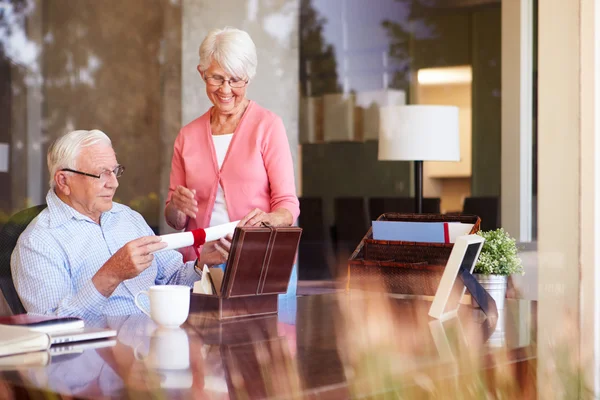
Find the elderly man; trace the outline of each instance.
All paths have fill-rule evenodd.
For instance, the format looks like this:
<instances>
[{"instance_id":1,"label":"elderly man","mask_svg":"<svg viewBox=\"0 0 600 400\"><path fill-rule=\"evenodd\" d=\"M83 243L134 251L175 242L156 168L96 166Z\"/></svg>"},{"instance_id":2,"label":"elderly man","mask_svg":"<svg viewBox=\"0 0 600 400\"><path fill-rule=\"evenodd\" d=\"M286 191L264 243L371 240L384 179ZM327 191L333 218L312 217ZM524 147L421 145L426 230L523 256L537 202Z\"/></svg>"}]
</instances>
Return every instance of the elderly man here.
<instances>
[{"instance_id":1,"label":"elderly man","mask_svg":"<svg viewBox=\"0 0 600 400\"><path fill-rule=\"evenodd\" d=\"M46 201L48 206L27 228L20 237L11 259L11 268L16 289L25 308L29 312L53 315L91 318L101 315L125 315L139 312L134 303L135 294L153 285L172 284L192 285L198 277L194 270L194 262L183 263L182 254L173 250L152 254L166 246L152 231L140 214L121 204L112 201L118 185L118 179L125 169L118 164L110 139L100 130L85 131L79 129L59 138L48 150L48 166L51 179ZM226 259L230 244L228 240L223 239L203 246L199 264L220 264Z\"/></svg>"}]
</instances>

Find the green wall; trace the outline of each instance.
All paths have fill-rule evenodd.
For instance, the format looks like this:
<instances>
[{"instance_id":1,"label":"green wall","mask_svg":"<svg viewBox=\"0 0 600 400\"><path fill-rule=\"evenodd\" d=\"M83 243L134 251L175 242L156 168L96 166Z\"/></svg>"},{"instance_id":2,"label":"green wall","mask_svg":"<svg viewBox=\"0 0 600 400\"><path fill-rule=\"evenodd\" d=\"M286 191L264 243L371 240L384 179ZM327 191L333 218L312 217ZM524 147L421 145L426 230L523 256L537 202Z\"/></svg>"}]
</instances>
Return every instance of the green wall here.
<instances>
[{"instance_id":1,"label":"green wall","mask_svg":"<svg viewBox=\"0 0 600 400\"><path fill-rule=\"evenodd\" d=\"M473 71L472 104L472 192L472 196L499 196L501 189L500 185L501 179L501 13L500 6L472 13L472 67Z\"/></svg>"}]
</instances>

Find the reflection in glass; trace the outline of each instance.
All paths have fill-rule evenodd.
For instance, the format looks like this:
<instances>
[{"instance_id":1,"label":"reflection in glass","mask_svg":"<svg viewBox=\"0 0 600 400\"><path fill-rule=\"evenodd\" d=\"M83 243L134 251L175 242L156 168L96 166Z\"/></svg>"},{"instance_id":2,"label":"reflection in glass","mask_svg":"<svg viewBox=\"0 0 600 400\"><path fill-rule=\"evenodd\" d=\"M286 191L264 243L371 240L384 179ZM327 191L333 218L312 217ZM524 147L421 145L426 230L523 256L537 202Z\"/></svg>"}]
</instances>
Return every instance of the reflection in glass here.
<instances>
[{"instance_id":1,"label":"reflection in glass","mask_svg":"<svg viewBox=\"0 0 600 400\"><path fill-rule=\"evenodd\" d=\"M136 359L143 361L151 368L153 369L160 378L160 387L167 389L178 389L191 388L193 381L192 372L190 368L190 348L187 334L182 328L158 328L153 332L150 342L150 346L148 354L144 355L140 355L136 349L135 353Z\"/></svg>"},{"instance_id":2,"label":"reflection in glass","mask_svg":"<svg viewBox=\"0 0 600 400\"><path fill-rule=\"evenodd\" d=\"M329 1L325 0L302 0L301 5L300 30L300 121L299 132L302 167L302 197L322 199L323 226L330 226L335 258L327 263L334 275L343 275L346 256L336 249L350 247L355 248L358 243L343 243L344 232L337 232L335 200L351 196L364 199L379 198L404 199L412 196L411 168L408 162L378 162L376 155L381 107L410 104L458 105L461 142L461 162L425 163L424 197L439 199L442 213L463 211L463 200L468 197L489 197L500 199L500 137L501 1L384 0L368 3L358 0ZM315 276L318 267L303 264L300 258L300 276ZM367 232L368 225L362 229L361 235Z\"/></svg>"},{"instance_id":3,"label":"reflection in glass","mask_svg":"<svg viewBox=\"0 0 600 400\"><path fill-rule=\"evenodd\" d=\"M102 129L111 137L119 159L128 166L128 173L122 182L117 200L141 212L151 226L157 230L161 207L158 196L163 186L158 178L162 167L161 119L169 116L161 111L161 84L172 78L163 74L173 61L162 56L173 43L174 34L181 25L180 2L156 0L134 0L126 2L101 2L58 0L31 1L21 0L3 1L0 16L0 118L3 122L0 128L0 220L0 227L12 213L32 205L41 204L48 188L45 158L47 146L56 138L73 129ZM179 12L179 18L171 18Z\"/></svg>"}]
</instances>

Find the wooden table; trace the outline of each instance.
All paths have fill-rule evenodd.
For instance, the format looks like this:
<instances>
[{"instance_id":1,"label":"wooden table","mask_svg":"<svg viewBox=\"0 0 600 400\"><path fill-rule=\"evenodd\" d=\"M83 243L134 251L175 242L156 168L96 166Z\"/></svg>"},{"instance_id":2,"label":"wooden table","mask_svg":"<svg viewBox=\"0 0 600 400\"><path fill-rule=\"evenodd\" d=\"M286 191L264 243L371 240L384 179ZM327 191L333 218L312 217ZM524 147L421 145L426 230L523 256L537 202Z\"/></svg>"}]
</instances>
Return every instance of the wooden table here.
<instances>
[{"instance_id":1,"label":"wooden table","mask_svg":"<svg viewBox=\"0 0 600 400\"><path fill-rule=\"evenodd\" d=\"M479 311L466 306L461 307L458 318L441 323L426 316L431 302L423 300L391 298L385 295L352 292L305 296L281 302L279 315L221 322L192 313L181 330L169 331L159 329L143 315L107 319L102 323L117 328L119 333L116 345L52 357L48 365L23 367L17 370L6 370L0 373L0 399L38 398L55 394L86 398L136 398L152 394L159 398L247 399L271 398L343 399L379 395L383 398L456 398L459 393L471 393L474 398L484 398L497 390L511 394L512 398L536 398L535 375L536 308L533 302L508 300L503 314L499 320L490 324Z\"/></svg>"}]
</instances>

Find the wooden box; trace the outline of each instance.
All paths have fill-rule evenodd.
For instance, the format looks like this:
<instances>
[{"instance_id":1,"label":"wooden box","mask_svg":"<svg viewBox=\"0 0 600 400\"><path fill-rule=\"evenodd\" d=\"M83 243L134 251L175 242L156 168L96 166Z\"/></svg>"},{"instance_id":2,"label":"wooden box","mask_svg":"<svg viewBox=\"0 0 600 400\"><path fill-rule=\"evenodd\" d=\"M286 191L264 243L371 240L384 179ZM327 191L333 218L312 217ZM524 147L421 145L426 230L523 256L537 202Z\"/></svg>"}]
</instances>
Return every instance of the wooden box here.
<instances>
[{"instance_id":1,"label":"wooden box","mask_svg":"<svg viewBox=\"0 0 600 400\"><path fill-rule=\"evenodd\" d=\"M220 295L208 295L192 293L191 297L190 312L195 313L202 313L206 316L220 320L242 317L275 314L278 308L278 295L286 292L295 260L302 229L297 227L237 227L234 233L230 254L225 270Z\"/></svg>"}]
</instances>

